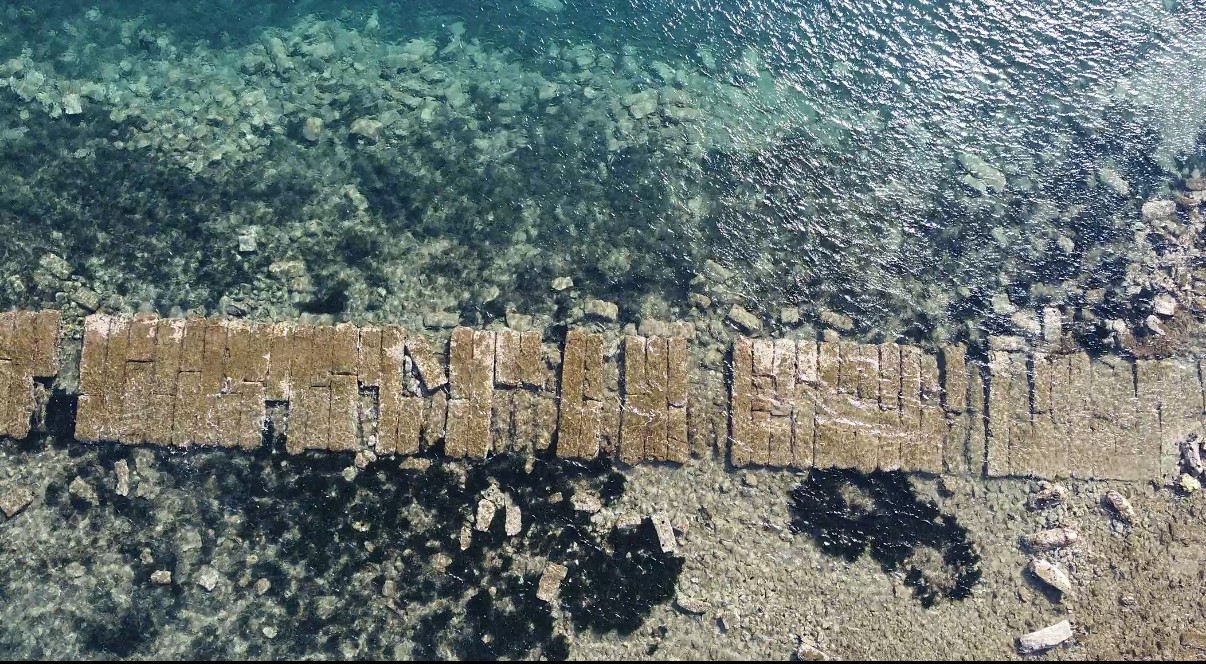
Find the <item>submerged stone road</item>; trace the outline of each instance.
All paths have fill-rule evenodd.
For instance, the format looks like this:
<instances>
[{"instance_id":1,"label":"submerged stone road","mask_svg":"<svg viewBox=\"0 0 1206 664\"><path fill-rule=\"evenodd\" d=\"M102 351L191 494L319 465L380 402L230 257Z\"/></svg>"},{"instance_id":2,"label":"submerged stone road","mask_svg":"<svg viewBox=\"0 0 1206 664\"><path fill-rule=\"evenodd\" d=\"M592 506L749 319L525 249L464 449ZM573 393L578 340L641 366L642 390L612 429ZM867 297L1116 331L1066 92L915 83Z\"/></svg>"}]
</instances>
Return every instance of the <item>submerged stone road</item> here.
<instances>
[{"instance_id":1,"label":"submerged stone road","mask_svg":"<svg viewBox=\"0 0 1206 664\"><path fill-rule=\"evenodd\" d=\"M96 314L84 320L74 435L78 441L175 446L259 447L268 418L286 433L287 451L319 450L408 455L431 449L454 458L481 459L494 452L553 453L560 457L591 458L606 454L629 464L650 461L684 463L692 456L727 451L734 466L813 467L981 475L1147 480L1173 472L1180 440L1202 431L1205 408L1199 361L1186 359L1140 360L1038 351L1013 343L991 344L985 361L970 361L963 345L946 346L936 356L907 345L736 338L727 377L711 376L685 336L624 336L573 329L554 341L535 331L455 329L446 344L433 345L426 336L394 326L319 325ZM0 437L25 438L47 402L47 386L65 362L58 311L0 313Z\"/></svg>"}]
</instances>

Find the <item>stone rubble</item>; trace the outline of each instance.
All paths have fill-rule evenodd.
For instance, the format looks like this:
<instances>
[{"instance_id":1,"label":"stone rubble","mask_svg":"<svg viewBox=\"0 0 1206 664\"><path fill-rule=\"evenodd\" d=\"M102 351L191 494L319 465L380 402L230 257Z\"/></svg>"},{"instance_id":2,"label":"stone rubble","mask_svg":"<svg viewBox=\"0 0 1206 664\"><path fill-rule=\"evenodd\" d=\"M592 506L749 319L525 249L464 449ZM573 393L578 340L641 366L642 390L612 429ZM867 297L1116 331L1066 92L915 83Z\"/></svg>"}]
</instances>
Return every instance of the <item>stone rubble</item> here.
<instances>
[{"instance_id":1,"label":"stone rubble","mask_svg":"<svg viewBox=\"0 0 1206 664\"><path fill-rule=\"evenodd\" d=\"M1064 595L1069 595L1072 591L1072 583L1069 576L1055 564L1035 557L1031 562L1029 568L1030 572L1044 583Z\"/></svg>"},{"instance_id":2,"label":"stone rubble","mask_svg":"<svg viewBox=\"0 0 1206 664\"><path fill-rule=\"evenodd\" d=\"M1073 635L1070 621L1065 620L1060 622L1020 637L1017 645L1019 654L1026 655L1034 655L1054 647L1070 639Z\"/></svg>"},{"instance_id":3,"label":"stone rubble","mask_svg":"<svg viewBox=\"0 0 1206 664\"><path fill-rule=\"evenodd\" d=\"M1110 508L1120 521L1131 526L1135 523L1137 516L1133 507L1129 500L1116 491L1112 490L1106 492L1104 499L1105 504Z\"/></svg>"},{"instance_id":4,"label":"stone rubble","mask_svg":"<svg viewBox=\"0 0 1206 664\"><path fill-rule=\"evenodd\" d=\"M1042 552L1069 546L1076 543L1079 539L1077 532L1069 528L1061 527L1041 531L1023 537L1023 542L1029 550L1036 552Z\"/></svg>"}]
</instances>

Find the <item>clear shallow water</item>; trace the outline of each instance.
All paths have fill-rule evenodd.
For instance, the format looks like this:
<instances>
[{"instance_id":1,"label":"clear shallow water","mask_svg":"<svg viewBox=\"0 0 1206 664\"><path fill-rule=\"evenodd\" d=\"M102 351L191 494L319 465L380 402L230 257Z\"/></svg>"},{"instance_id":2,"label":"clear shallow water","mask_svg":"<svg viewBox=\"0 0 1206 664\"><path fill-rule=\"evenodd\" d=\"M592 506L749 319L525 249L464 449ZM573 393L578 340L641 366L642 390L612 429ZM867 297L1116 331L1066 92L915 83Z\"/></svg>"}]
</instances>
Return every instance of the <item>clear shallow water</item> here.
<instances>
[{"instance_id":1,"label":"clear shallow water","mask_svg":"<svg viewBox=\"0 0 1206 664\"><path fill-rule=\"evenodd\" d=\"M201 271L200 245L229 241L238 228L207 229L196 216L255 217L246 208L293 196L301 204L353 184L368 198L364 238L320 204L296 220L292 203L271 211L269 225L318 224L334 238L293 240L313 276L315 310L346 315L391 308L373 289L430 297L435 289L410 277L384 278L373 268L397 262L380 238L410 234L442 254L441 241L454 249L446 262L405 268L450 279L443 305L490 318L506 308L537 309L548 304L542 281L567 274L587 293L620 300L626 317L679 315L693 276L709 258L737 271L735 297L773 318L781 305L800 305L808 322L821 307L851 314L867 334L947 337L1004 291L1022 306L1075 302L1085 287L1116 282L1139 251L1132 234L1139 204L1202 162L1206 83L1196 72L1205 58L1206 9L1194 2L828 2L564 3L473 3L53 3L7 8L8 54L26 50L58 89L104 80L111 93L84 112L123 108L110 126L13 115L40 106L35 89L5 112L26 140L7 143L22 151L44 139L67 151L105 133L119 152L94 161L135 161L148 180L117 183L142 218L148 205L182 219L144 227L162 246L144 248L160 264L193 253L180 275L125 265L180 285ZM263 92L266 110L252 129L260 145L224 144L220 130L185 141L171 133L198 134L190 123L227 124L231 106L205 87ZM113 286L136 300L210 308L263 271L263 266L212 265L205 293L135 292L129 283ZM313 144L298 136L306 117L323 118L330 132L348 132L356 118L405 120L389 140L362 141L354 133ZM414 37L432 40L438 81L390 64L390 54ZM287 73L239 64L264 50L272 34L284 39L300 67ZM295 48L329 39L336 47L310 68L337 72L319 85ZM98 243L78 218L62 226L78 262ZM382 85L440 103L435 121L409 122L424 110L379 91ZM630 118L628 94L661 95L651 117ZM192 179L222 189L222 203L187 193ZM449 104L440 91L459 80L469 104ZM11 219L59 215L13 203ZM543 80L562 86L554 99L534 96ZM82 186L72 195L87 218L91 193ZM131 142L131 132L158 130L161 137ZM317 17L335 22L302 35ZM666 110L677 105L692 111L685 119ZM474 43L473 56L448 44ZM170 172L183 161L191 176ZM649 293L669 302L640 302Z\"/></svg>"}]
</instances>

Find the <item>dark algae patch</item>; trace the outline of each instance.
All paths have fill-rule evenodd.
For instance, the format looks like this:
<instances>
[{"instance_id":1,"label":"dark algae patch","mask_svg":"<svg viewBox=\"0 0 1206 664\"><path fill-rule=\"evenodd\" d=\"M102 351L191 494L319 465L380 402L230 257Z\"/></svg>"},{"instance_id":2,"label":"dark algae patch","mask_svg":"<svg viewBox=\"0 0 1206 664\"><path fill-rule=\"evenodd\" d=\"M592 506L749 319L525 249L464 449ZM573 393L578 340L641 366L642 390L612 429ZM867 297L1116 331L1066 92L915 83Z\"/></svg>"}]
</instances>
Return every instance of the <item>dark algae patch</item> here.
<instances>
[{"instance_id":1,"label":"dark algae patch","mask_svg":"<svg viewBox=\"0 0 1206 664\"><path fill-rule=\"evenodd\" d=\"M794 530L810 536L815 544L827 554L853 561L864 555L870 555L886 573L900 573L919 601L928 608L941 599L960 600L971 596L972 590L981 578L980 557L966 530L952 516L942 513L935 504L917 498L904 473L878 471L868 474L855 471L814 469L790 494Z\"/></svg>"},{"instance_id":2,"label":"dark algae patch","mask_svg":"<svg viewBox=\"0 0 1206 664\"><path fill-rule=\"evenodd\" d=\"M134 658L170 652L205 658L264 657L566 660L575 631L630 633L640 628L652 608L671 599L684 559L662 553L650 524L624 529L592 524L591 514L573 509L573 494L586 491L608 506L624 495L625 480L606 460L582 463L506 456L469 466L439 463L403 470L396 459L378 461L353 476L345 472L351 458L327 454L283 455L279 435L254 455L198 450L182 453L104 445L78 457L47 485L44 503L75 540L45 551L48 576L40 582L67 585L54 619L64 631L79 635L73 651L80 656ZM45 657L64 647L0 626L0 643L8 653ZM538 583L548 563L564 564L569 571L556 606L536 598ZM503 500L488 530L465 539L461 528L473 524L482 496ZM17 600L28 580L14 570L0 570L0 595ZM129 496L117 495L111 469L121 460L132 470ZM506 535L503 505L518 507L524 524L518 535ZM95 491L95 500L85 500L68 489L77 478ZM217 572L217 584L208 590L198 582L207 568ZM152 583L152 572L171 571L171 585ZM47 446L43 439L20 454L37 454Z\"/></svg>"}]
</instances>

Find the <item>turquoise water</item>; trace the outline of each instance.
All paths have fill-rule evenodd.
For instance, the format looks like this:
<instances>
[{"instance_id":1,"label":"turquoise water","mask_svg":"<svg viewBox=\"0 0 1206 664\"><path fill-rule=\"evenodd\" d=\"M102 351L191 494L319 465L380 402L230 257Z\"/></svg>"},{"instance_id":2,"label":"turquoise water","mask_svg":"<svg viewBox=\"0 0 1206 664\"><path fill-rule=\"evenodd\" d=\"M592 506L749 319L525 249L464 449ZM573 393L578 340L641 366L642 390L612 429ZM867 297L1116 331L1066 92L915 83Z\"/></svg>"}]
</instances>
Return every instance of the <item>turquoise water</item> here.
<instances>
[{"instance_id":1,"label":"turquoise water","mask_svg":"<svg viewBox=\"0 0 1206 664\"><path fill-rule=\"evenodd\" d=\"M395 317L420 298L486 321L510 309L556 313L545 285L556 276L570 276L585 294L619 301L623 319L682 316L692 279L710 259L737 272L733 296L771 321L783 306L800 306L805 322L818 323L823 308L852 316L862 333L883 337L960 337L964 320L981 321L994 295L1005 293L1022 308L1079 302L1085 289L1118 283L1143 250L1133 242L1139 204L1191 175L1203 158L1205 8L1194 2L897 2L603 3L534 1L484 6L473 3L49 3L5 8L8 89L4 94L6 169L27 185L9 193L4 223L18 233L48 224L62 235L38 241L81 265L105 253L107 292L156 307L221 308L226 297L254 309L283 270L265 273L275 259L302 259L310 283L272 285L297 311ZM233 238L251 227L262 236L258 253L239 255ZM310 141L302 135L307 118L322 120L323 137ZM85 101L78 114L61 114L71 89ZM268 53L275 38L288 62L279 72ZM367 118L385 129L355 134L354 121ZM104 206L116 200L129 219L118 223ZM67 191L53 204L37 194L39 188ZM407 241L424 247L421 262L402 250ZM36 296L32 288L12 288L9 298ZM350 185L364 197L340 199ZM13 252L28 266L37 256Z\"/></svg>"}]
</instances>

